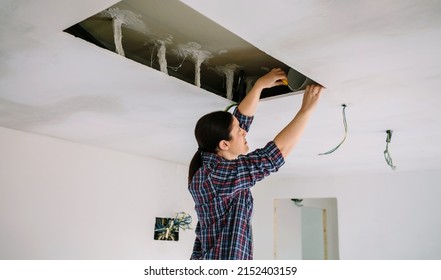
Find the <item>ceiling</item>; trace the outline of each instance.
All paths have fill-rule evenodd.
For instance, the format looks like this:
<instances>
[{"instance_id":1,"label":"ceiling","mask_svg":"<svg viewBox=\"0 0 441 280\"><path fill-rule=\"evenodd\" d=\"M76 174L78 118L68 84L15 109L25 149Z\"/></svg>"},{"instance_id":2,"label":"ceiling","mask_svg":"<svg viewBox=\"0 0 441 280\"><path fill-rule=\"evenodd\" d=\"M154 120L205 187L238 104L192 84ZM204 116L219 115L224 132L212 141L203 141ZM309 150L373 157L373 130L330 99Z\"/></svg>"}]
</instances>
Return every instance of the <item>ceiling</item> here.
<instances>
[{"instance_id":1,"label":"ceiling","mask_svg":"<svg viewBox=\"0 0 441 280\"><path fill-rule=\"evenodd\" d=\"M441 85L441 3L435 0L365 1L302 0L296 1L277 0L269 1L208 1L186 0L182 2L276 59L325 85L326 89L301 141L277 176L340 176L344 175L441 170L441 96L439 92ZM100 0L95 1L75 0L43 1L2 0L0 7L0 126L133 154L188 164L196 148L193 131L197 119L205 113L225 108L230 103L227 99L63 32L67 28L114 5L118 1ZM253 126L247 138L252 149L262 146L276 135L291 119L299 109L302 95L288 94L284 96L264 99L260 103ZM317 155L336 146L344 137L342 104L346 104L348 130L347 139L340 148L330 155L322 156ZM386 131L393 130L389 151L397 168L394 172L386 163L383 153L386 145Z\"/></svg>"},{"instance_id":2,"label":"ceiling","mask_svg":"<svg viewBox=\"0 0 441 280\"><path fill-rule=\"evenodd\" d=\"M263 75L273 68L281 68L288 72L290 67L267 54L243 39L214 22L178 0L123 0L67 29L66 32L145 65L161 71L160 47L167 49L163 53L165 70L167 74L203 88L208 91L233 100L239 102L257 78ZM262 93L262 99L291 92L287 85L266 90ZM228 78L231 78L230 91L235 95L227 97ZM195 70L202 72L196 77ZM233 82L233 71L235 75Z\"/></svg>"}]
</instances>

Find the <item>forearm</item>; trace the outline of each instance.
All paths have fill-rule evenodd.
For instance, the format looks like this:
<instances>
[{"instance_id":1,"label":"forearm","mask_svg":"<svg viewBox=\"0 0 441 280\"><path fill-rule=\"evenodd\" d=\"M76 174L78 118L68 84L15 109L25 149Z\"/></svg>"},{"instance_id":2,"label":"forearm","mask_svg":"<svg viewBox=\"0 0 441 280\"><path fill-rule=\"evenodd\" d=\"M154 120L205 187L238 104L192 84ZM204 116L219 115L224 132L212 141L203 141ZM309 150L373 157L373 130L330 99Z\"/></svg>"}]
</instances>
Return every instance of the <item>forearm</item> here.
<instances>
[{"instance_id":1,"label":"forearm","mask_svg":"<svg viewBox=\"0 0 441 280\"><path fill-rule=\"evenodd\" d=\"M257 80L251 90L241 102L238 107L238 109L243 115L250 116L254 116L257 106L259 102L262 91L266 88L270 88L279 85L283 85L282 79L287 79L285 72L278 68L277 69L273 69L268 73Z\"/></svg>"},{"instance_id":2,"label":"forearm","mask_svg":"<svg viewBox=\"0 0 441 280\"><path fill-rule=\"evenodd\" d=\"M263 87L262 87L257 84L255 84L255 85L241 102L238 107L238 109L243 115L248 116L254 116L256 109L260 99L261 93L263 89Z\"/></svg>"},{"instance_id":3,"label":"forearm","mask_svg":"<svg viewBox=\"0 0 441 280\"><path fill-rule=\"evenodd\" d=\"M320 93L322 89L322 87L318 85L308 85L305 90L303 97L302 105L300 110L289 124L275 137L274 141L284 157L285 158L293 149L299 141L302 135L308 121L320 97Z\"/></svg>"},{"instance_id":4,"label":"forearm","mask_svg":"<svg viewBox=\"0 0 441 280\"><path fill-rule=\"evenodd\" d=\"M306 127L308 121L312 112L311 110L307 111L308 110L300 110L289 124L277 134L278 135L274 138L274 142L281 152L284 158L285 158L290 154L293 149L298 143Z\"/></svg>"}]
</instances>

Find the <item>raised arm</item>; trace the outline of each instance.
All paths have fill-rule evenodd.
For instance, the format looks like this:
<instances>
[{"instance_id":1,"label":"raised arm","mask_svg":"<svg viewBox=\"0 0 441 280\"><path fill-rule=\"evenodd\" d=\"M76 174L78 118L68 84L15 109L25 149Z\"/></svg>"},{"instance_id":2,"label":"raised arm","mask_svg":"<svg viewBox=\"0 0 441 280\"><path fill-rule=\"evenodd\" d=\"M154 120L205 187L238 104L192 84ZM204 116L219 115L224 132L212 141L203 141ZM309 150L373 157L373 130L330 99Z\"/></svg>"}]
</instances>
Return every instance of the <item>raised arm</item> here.
<instances>
[{"instance_id":1,"label":"raised arm","mask_svg":"<svg viewBox=\"0 0 441 280\"><path fill-rule=\"evenodd\" d=\"M279 85L283 85L282 79L287 79L285 72L281 68L273 69L265 75L259 78L255 83L251 90L241 102L238 107L238 109L243 115L248 116L254 116L258 102L259 102L261 93L263 89L273 87Z\"/></svg>"},{"instance_id":2,"label":"raised arm","mask_svg":"<svg viewBox=\"0 0 441 280\"><path fill-rule=\"evenodd\" d=\"M316 106L320 97L322 87L318 85L311 85L306 87L303 99L301 108L291 122L275 137L274 142L281 152L284 158L289 155L293 149L299 141L302 134L310 117Z\"/></svg>"}]
</instances>

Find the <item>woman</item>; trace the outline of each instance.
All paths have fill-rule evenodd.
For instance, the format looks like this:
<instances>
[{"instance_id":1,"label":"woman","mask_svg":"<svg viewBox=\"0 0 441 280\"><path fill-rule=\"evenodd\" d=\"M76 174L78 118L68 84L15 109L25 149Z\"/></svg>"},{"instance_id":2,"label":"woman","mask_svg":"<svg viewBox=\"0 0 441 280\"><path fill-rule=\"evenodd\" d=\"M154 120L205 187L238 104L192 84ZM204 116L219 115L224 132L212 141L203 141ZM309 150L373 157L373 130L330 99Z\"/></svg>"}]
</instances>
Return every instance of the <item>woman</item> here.
<instances>
[{"instance_id":1,"label":"woman","mask_svg":"<svg viewBox=\"0 0 441 280\"><path fill-rule=\"evenodd\" d=\"M263 89L283 84L288 79L282 69L274 69L267 74L258 79L253 87L235 110L233 114L221 111L211 113L204 116L197 122L195 129L195 136L198 143L198 150L191 161L189 171L189 190L195 202L195 208L198 218L196 229L196 238L191 259L253 259L252 242L251 219L253 207L253 200L250 189L255 183L271 173L276 171L284 164L284 160L298 142L309 118L319 99L322 87L318 85L308 86L305 90L301 108L291 122L271 141L264 147L248 153L249 148L245 139L250 126Z\"/></svg>"}]
</instances>

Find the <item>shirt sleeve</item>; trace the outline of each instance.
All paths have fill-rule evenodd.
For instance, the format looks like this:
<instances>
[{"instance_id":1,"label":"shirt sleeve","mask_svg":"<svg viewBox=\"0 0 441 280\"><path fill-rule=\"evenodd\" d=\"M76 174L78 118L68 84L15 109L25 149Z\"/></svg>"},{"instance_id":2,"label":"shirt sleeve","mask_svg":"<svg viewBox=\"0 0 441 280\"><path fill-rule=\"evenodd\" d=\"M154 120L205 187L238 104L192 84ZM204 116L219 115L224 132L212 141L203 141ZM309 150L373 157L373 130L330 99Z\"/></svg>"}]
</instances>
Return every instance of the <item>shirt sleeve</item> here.
<instances>
[{"instance_id":1,"label":"shirt sleeve","mask_svg":"<svg viewBox=\"0 0 441 280\"><path fill-rule=\"evenodd\" d=\"M254 116L246 116L240 113L237 106L236 106L234 110L233 114L238 120L241 128L248 132L252 123Z\"/></svg>"},{"instance_id":2,"label":"shirt sleeve","mask_svg":"<svg viewBox=\"0 0 441 280\"><path fill-rule=\"evenodd\" d=\"M274 142L275 141L270 141L264 148L258 149L246 155L240 156L238 158L238 177L249 181L253 185L258 181L269 175L270 173L277 172L279 169L285 162L282 154Z\"/></svg>"},{"instance_id":3,"label":"shirt sleeve","mask_svg":"<svg viewBox=\"0 0 441 280\"><path fill-rule=\"evenodd\" d=\"M270 141L264 148L254 150L254 151L246 155L241 155L235 160L223 162L225 165L221 168L225 182L222 187L218 189L222 195L231 195L238 191L245 189L250 188L265 177L278 170L285 162L282 154L274 142ZM219 173L215 175L220 175Z\"/></svg>"},{"instance_id":4,"label":"shirt sleeve","mask_svg":"<svg viewBox=\"0 0 441 280\"><path fill-rule=\"evenodd\" d=\"M190 260L198 260L202 259L202 245L200 240L198 236L196 236L193 248L192 256L191 254ZM199 220L196 227L196 233L199 234L200 232L200 225Z\"/></svg>"}]
</instances>

